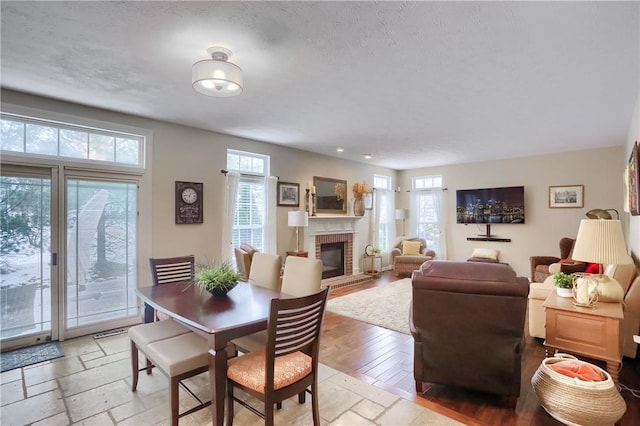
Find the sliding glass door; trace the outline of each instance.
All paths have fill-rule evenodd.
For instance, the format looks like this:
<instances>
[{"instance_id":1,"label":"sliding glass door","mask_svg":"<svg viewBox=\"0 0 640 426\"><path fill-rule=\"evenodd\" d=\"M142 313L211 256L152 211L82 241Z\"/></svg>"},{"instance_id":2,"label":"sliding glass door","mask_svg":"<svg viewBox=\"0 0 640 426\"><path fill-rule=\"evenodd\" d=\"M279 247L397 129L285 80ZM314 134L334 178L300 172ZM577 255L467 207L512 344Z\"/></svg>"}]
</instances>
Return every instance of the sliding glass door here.
<instances>
[{"instance_id":1,"label":"sliding glass door","mask_svg":"<svg viewBox=\"0 0 640 426\"><path fill-rule=\"evenodd\" d=\"M123 180L68 177L66 181L66 251L65 320L66 334L76 334L69 331L99 323L112 322L137 316L136 286L137 210L137 183Z\"/></svg>"},{"instance_id":2,"label":"sliding glass door","mask_svg":"<svg viewBox=\"0 0 640 426\"><path fill-rule=\"evenodd\" d=\"M0 336L3 348L41 342L55 338L57 333L52 333L57 327L56 309L57 293L56 257L57 249L56 227L55 197L55 187L52 183L52 170L45 168L3 166L0 181L0 303L1 313Z\"/></svg>"}]
</instances>

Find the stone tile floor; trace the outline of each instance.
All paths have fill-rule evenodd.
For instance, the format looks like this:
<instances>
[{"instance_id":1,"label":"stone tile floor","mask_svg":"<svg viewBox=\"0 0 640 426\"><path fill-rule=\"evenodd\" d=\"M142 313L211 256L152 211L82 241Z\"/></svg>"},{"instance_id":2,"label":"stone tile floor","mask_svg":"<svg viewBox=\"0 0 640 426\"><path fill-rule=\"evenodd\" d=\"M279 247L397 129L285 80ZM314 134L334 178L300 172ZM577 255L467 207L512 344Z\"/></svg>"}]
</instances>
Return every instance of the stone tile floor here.
<instances>
[{"instance_id":1,"label":"stone tile floor","mask_svg":"<svg viewBox=\"0 0 640 426\"><path fill-rule=\"evenodd\" d=\"M168 381L158 370L151 376L141 373L137 392L131 392L129 341L126 333L98 339L88 336L61 342L65 357L1 373L0 420L1 425L156 425L169 424ZM454 425L461 424L444 416L323 365L320 371L319 400L322 425ZM309 396L306 404L298 404L296 397L283 402L283 409L276 412L275 423L281 425L303 425L312 423ZM234 425L262 425L264 421L236 403ZM205 409L180 419L180 425L211 425L210 411ZM208 373L188 380L188 385L202 398L209 399ZM185 392L181 390L181 411L193 406L196 402Z\"/></svg>"}]
</instances>

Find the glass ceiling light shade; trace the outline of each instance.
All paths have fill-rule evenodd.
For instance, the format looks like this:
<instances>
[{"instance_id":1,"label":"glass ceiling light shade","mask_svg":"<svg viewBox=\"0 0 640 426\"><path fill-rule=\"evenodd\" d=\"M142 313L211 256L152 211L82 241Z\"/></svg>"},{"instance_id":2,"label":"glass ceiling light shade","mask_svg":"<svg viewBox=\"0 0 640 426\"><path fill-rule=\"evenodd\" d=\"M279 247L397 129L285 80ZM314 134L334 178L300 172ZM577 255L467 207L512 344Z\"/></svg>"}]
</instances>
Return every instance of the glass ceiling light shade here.
<instances>
[{"instance_id":1,"label":"glass ceiling light shade","mask_svg":"<svg viewBox=\"0 0 640 426\"><path fill-rule=\"evenodd\" d=\"M222 97L229 97L236 96L242 93L243 89L243 83L242 70L236 65L226 60L233 54L230 50L218 46L210 47L207 51L211 58L194 63L192 70L192 87L198 92L207 96Z\"/></svg>"}]
</instances>

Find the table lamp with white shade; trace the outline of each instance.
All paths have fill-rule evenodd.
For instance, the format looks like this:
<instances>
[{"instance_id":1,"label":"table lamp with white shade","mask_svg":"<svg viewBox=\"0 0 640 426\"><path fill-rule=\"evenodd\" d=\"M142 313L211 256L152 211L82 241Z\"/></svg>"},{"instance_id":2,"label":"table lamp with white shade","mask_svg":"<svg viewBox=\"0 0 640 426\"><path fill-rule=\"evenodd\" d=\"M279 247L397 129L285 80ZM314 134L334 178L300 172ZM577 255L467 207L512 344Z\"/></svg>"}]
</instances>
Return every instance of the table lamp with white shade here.
<instances>
[{"instance_id":1,"label":"table lamp with white shade","mask_svg":"<svg viewBox=\"0 0 640 426\"><path fill-rule=\"evenodd\" d=\"M572 253L572 259L592 263L596 263L600 265L598 274L577 274L581 279L594 280L596 284L597 300L604 302L620 302L624 296L624 291L621 285L614 279L602 274L602 264L627 264L633 262L627 251L620 220L594 219L582 219ZM593 300L585 300L586 293L574 292L574 296L578 305L593 305Z\"/></svg>"},{"instance_id":2,"label":"table lamp with white shade","mask_svg":"<svg viewBox=\"0 0 640 426\"><path fill-rule=\"evenodd\" d=\"M296 227L296 252L300 252L299 245L299 227L308 227L308 213L305 211L288 211L288 227Z\"/></svg>"}]
</instances>

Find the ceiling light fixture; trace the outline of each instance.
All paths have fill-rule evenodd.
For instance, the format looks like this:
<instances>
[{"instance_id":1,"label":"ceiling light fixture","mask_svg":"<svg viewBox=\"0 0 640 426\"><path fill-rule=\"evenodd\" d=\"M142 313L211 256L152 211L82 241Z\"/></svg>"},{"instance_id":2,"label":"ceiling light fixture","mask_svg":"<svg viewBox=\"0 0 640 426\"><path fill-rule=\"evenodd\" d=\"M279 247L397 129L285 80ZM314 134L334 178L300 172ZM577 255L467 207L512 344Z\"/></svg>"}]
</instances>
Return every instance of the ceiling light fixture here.
<instances>
[{"instance_id":1,"label":"ceiling light fixture","mask_svg":"<svg viewBox=\"0 0 640 426\"><path fill-rule=\"evenodd\" d=\"M372 157L372 155L370 154L363 154L363 157L366 159L371 159Z\"/></svg>"},{"instance_id":2,"label":"ceiling light fixture","mask_svg":"<svg viewBox=\"0 0 640 426\"><path fill-rule=\"evenodd\" d=\"M228 62L228 58L233 55L231 51L222 47L215 46L207 49L207 53L211 56L211 59L203 60L194 63L192 69L192 87L198 92L207 96L224 97L236 96L242 93L243 89L243 85L242 70L235 64Z\"/></svg>"},{"instance_id":3,"label":"ceiling light fixture","mask_svg":"<svg viewBox=\"0 0 640 426\"><path fill-rule=\"evenodd\" d=\"M344 152L344 148L340 147L339 147L335 150L340 153Z\"/></svg>"}]
</instances>

